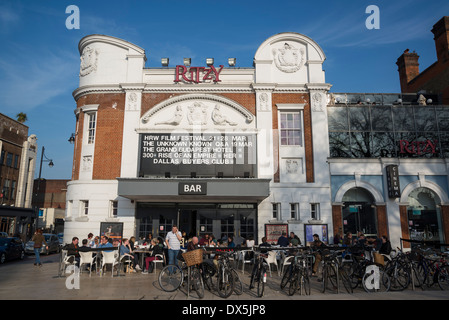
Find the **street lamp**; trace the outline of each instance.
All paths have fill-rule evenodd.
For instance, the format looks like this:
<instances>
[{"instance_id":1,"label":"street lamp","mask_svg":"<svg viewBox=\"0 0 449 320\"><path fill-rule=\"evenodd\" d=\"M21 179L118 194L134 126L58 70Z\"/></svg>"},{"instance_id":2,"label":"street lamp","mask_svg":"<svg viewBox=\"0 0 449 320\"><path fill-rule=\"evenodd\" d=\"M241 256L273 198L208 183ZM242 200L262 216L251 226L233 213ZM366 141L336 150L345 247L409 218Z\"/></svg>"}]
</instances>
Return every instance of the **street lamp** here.
<instances>
[{"instance_id":1,"label":"street lamp","mask_svg":"<svg viewBox=\"0 0 449 320\"><path fill-rule=\"evenodd\" d=\"M49 162L49 166L51 169L54 165L53 160L46 157L44 152L45 150L44 145L42 148L41 156L39 173L38 182L36 193L36 202L37 200L40 188L41 177L42 167L43 162ZM36 231L38 228L39 216L39 212L37 215L36 222ZM45 160L44 158L45 156ZM45 197L44 198L45 200Z\"/></svg>"}]
</instances>

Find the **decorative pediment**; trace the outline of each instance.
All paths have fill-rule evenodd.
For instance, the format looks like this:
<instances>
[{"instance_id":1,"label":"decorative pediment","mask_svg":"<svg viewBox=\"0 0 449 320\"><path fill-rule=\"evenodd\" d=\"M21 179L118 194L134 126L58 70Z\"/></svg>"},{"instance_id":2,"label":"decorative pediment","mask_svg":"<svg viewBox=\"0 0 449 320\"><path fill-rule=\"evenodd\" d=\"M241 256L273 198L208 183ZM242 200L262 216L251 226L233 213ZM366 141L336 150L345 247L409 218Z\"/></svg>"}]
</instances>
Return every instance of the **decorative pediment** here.
<instances>
[{"instance_id":1,"label":"decorative pediment","mask_svg":"<svg viewBox=\"0 0 449 320\"><path fill-rule=\"evenodd\" d=\"M155 106L145 113L141 120L143 126L154 128L187 128L192 126L215 127L221 128L232 127L251 127L255 116L245 108L237 103L221 96L204 94L187 94L168 99Z\"/></svg>"}]
</instances>

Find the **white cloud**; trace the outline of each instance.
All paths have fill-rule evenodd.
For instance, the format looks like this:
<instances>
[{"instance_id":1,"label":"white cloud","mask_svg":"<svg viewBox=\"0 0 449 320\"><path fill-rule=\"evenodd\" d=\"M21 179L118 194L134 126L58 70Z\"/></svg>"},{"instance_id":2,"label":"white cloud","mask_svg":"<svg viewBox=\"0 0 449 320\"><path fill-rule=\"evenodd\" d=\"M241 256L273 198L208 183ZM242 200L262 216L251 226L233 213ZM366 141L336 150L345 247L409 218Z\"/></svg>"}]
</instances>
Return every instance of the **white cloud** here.
<instances>
[{"instance_id":1,"label":"white cloud","mask_svg":"<svg viewBox=\"0 0 449 320\"><path fill-rule=\"evenodd\" d=\"M0 62L0 95L2 98L2 108L5 108L9 113L14 114L21 111L25 112L41 105L55 97L62 94L70 94L77 85L77 80L76 75L78 70L79 58L77 55L71 52L59 52L56 50L42 49L37 52L35 47L33 51L24 46L16 45L15 56L3 56ZM32 58L30 58L29 52L33 53Z\"/></svg>"}]
</instances>

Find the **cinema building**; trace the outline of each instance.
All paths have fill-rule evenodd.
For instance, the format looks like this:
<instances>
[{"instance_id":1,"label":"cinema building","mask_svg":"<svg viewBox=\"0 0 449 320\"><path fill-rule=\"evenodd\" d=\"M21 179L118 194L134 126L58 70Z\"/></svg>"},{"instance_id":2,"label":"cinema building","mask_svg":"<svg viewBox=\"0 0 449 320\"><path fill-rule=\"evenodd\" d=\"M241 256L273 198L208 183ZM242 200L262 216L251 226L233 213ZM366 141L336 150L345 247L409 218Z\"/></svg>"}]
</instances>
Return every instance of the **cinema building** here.
<instances>
[{"instance_id":1,"label":"cinema building","mask_svg":"<svg viewBox=\"0 0 449 320\"><path fill-rule=\"evenodd\" d=\"M264 235L275 241L282 230L294 231L304 243L315 232L331 243L336 232L361 231L370 234L388 234L395 242L411 231L409 221L418 218L420 224L436 224L441 239L447 236L448 194L447 163L443 155L449 153L449 138L446 131L449 109L433 105L426 108L417 104L418 95L356 95L328 93L332 85L326 83L323 66L326 56L318 44L306 36L295 33L280 33L265 40L255 52L253 68L240 68L220 62L207 61L152 68L145 68L145 50L122 39L101 35L88 35L78 43L81 59L79 87L74 91L76 124L72 179L68 184L64 235L66 243L74 236L83 237L90 232L98 234L102 226L123 226L123 236L145 237L150 233L163 236L175 224L189 235L213 234L218 238L232 236L238 240L252 235L258 242ZM405 123L396 124L396 114L402 116L406 112ZM428 221L426 210L433 210Z\"/></svg>"}]
</instances>

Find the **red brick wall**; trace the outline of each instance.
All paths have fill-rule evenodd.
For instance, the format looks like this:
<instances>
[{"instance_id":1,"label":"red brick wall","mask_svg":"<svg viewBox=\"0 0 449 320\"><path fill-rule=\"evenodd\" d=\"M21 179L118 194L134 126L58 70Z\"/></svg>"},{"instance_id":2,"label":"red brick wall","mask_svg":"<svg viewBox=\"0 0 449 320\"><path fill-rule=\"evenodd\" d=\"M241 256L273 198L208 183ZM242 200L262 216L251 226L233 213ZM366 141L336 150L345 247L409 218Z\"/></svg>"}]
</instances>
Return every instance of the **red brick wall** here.
<instances>
[{"instance_id":1,"label":"red brick wall","mask_svg":"<svg viewBox=\"0 0 449 320\"><path fill-rule=\"evenodd\" d=\"M92 94L81 97L77 102L78 107L91 104L99 104L97 112L97 121L96 125L94 158L92 179L105 179L110 180L120 176L123 133L123 127L125 103L125 93L110 93L108 94ZM75 161L74 180L79 179L79 174L81 157L82 137L84 118L84 113L81 111L78 121L79 125L77 139L77 150L75 150Z\"/></svg>"},{"instance_id":2,"label":"red brick wall","mask_svg":"<svg viewBox=\"0 0 449 320\"><path fill-rule=\"evenodd\" d=\"M377 205L377 217L378 231L378 235L379 237L384 236L384 235L388 237L388 225L387 214L386 205Z\"/></svg>"},{"instance_id":3,"label":"red brick wall","mask_svg":"<svg viewBox=\"0 0 449 320\"><path fill-rule=\"evenodd\" d=\"M399 208L400 213L401 231L401 238L406 239L410 239L410 235L408 222L407 207L406 205L400 205ZM411 246L410 242L404 241L403 244L403 248L410 248Z\"/></svg>"},{"instance_id":4,"label":"red brick wall","mask_svg":"<svg viewBox=\"0 0 449 320\"><path fill-rule=\"evenodd\" d=\"M335 235L338 233L343 231L342 216L342 206L340 205L332 205L332 218L333 230L333 234Z\"/></svg>"}]
</instances>

